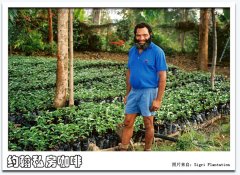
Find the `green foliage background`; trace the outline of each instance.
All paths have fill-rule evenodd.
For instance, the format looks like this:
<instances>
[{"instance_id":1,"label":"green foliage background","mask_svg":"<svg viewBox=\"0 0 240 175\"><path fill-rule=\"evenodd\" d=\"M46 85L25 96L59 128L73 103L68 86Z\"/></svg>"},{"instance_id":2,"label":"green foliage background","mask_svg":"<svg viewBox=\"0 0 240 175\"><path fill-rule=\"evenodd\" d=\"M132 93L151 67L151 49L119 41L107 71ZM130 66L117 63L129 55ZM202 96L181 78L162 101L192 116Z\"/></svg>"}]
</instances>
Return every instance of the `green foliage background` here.
<instances>
[{"instance_id":1,"label":"green foliage background","mask_svg":"<svg viewBox=\"0 0 240 175\"><path fill-rule=\"evenodd\" d=\"M133 30L135 25L140 22L145 22L150 24L153 28L154 35L153 40L156 44L163 48L167 54L182 53L180 52L195 54L198 52L198 17L199 9L188 9L187 14L187 20L184 16L184 9L179 8L175 9L169 9L165 8L159 9L138 9L102 9L102 13L101 24L116 23L113 27L104 27L97 31L94 29L89 29L85 27L93 25L91 14L86 12L90 10L82 9L74 9L74 51L98 51L121 52L128 52L129 48L133 45ZM53 26L54 42L53 47L49 46L48 41L48 16L47 9L19 9L9 8L9 46L15 51L22 52L28 55L36 54L42 52L49 54L56 53L57 33L57 9L52 9L53 15ZM218 47L218 56L219 58L230 35L230 30L229 9L223 9L223 13L219 13L216 15L217 19ZM179 22L184 24L185 19L196 27L187 29L185 25L184 29L178 26ZM209 22L209 55L211 58L212 40L211 24ZM179 38L181 33L185 32L185 41L184 48L181 48L180 40ZM112 41L124 40L125 42L124 46L118 46L111 44ZM113 21L111 18L111 13L116 13L122 16L122 18ZM226 52L225 57L229 58L230 49L228 45Z\"/></svg>"}]
</instances>

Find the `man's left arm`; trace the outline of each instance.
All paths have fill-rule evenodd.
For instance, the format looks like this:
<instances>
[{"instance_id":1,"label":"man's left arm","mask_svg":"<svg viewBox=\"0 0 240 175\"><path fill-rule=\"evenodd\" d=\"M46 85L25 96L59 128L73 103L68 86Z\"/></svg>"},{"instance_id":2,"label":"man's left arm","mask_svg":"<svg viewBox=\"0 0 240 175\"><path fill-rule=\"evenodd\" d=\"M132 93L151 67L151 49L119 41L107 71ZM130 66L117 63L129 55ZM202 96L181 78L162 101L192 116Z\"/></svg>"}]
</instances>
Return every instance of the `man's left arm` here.
<instances>
[{"instance_id":1,"label":"man's left arm","mask_svg":"<svg viewBox=\"0 0 240 175\"><path fill-rule=\"evenodd\" d=\"M163 98L166 85L166 78L167 76L166 71L159 71L159 78L158 91L156 99L153 101L151 109L152 111L156 111L156 110L160 109L162 101Z\"/></svg>"}]
</instances>

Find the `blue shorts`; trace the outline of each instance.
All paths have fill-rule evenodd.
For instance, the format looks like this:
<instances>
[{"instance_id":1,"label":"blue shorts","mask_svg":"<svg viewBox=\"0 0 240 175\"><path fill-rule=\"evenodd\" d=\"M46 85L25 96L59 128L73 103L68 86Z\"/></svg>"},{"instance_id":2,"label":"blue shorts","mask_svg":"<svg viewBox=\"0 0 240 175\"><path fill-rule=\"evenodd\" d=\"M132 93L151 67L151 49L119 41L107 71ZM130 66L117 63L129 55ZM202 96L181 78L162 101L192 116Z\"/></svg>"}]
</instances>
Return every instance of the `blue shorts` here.
<instances>
[{"instance_id":1,"label":"blue shorts","mask_svg":"<svg viewBox=\"0 0 240 175\"><path fill-rule=\"evenodd\" d=\"M133 89L133 87L128 95L127 100L127 102L125 108L125 114L139 114L145 117L152 116L156 115L154 111L151 112L150 109L152 105L153 100L157 97L158 88L153 88L137 89Z\"/></svg>"}]
</instances>

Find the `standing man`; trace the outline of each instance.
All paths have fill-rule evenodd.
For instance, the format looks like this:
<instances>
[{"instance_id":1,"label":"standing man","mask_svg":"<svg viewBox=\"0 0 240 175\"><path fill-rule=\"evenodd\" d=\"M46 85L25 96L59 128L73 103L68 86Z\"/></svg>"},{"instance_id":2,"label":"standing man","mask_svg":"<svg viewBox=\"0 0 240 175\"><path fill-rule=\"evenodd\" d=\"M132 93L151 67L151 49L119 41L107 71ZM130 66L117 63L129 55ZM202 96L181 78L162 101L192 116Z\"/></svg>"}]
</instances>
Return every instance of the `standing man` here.
<instances>
[{"instance_id":1,"label":"standing man","mask_svg":"<svg viewBox=\"0 0 240 175\"><path fill-rule=\"evenodd\" d=\"M125 151L127 150L131 138L133 134L134 124L135 120L138 115L142 115L146 132L145 133L145 151L151 151L152 144L154 136L154 132L153 119L155 113L161 106L162 101L164 94L166 83L166 74L167 66L164 51L159 47L152 42L151 41L152 33L152 29L148 24L144 23L140 23L135 26L134 33L134 37L135 45L130 49L129 54L128 65L128 69L126 73L126 95L124 99L125 107L125 114L124 127L122 135L122 141L121 145L120 150Z\"/></svg>"}]
</instances>

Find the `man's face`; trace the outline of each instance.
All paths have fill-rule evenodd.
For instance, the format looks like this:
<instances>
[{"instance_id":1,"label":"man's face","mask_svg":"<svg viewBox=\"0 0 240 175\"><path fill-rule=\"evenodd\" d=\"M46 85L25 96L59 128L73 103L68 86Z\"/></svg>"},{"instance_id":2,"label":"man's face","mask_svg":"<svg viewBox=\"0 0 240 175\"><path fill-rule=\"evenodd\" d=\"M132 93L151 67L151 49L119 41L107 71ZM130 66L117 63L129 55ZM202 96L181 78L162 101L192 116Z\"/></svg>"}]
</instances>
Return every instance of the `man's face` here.
<instances>
[{"instance_id":1,"label":"man's face","mask_svg":"<svg viewBox=\"0 0 240 175\"><path fill-rule=\"evenodd\" d=\"M138 28L136 32L136 37L135 35L136 39L140 45L144 45L146 42L150 37L150 35L147 28L146 27L142 28Z\"/></svg>"}]
</instances>

